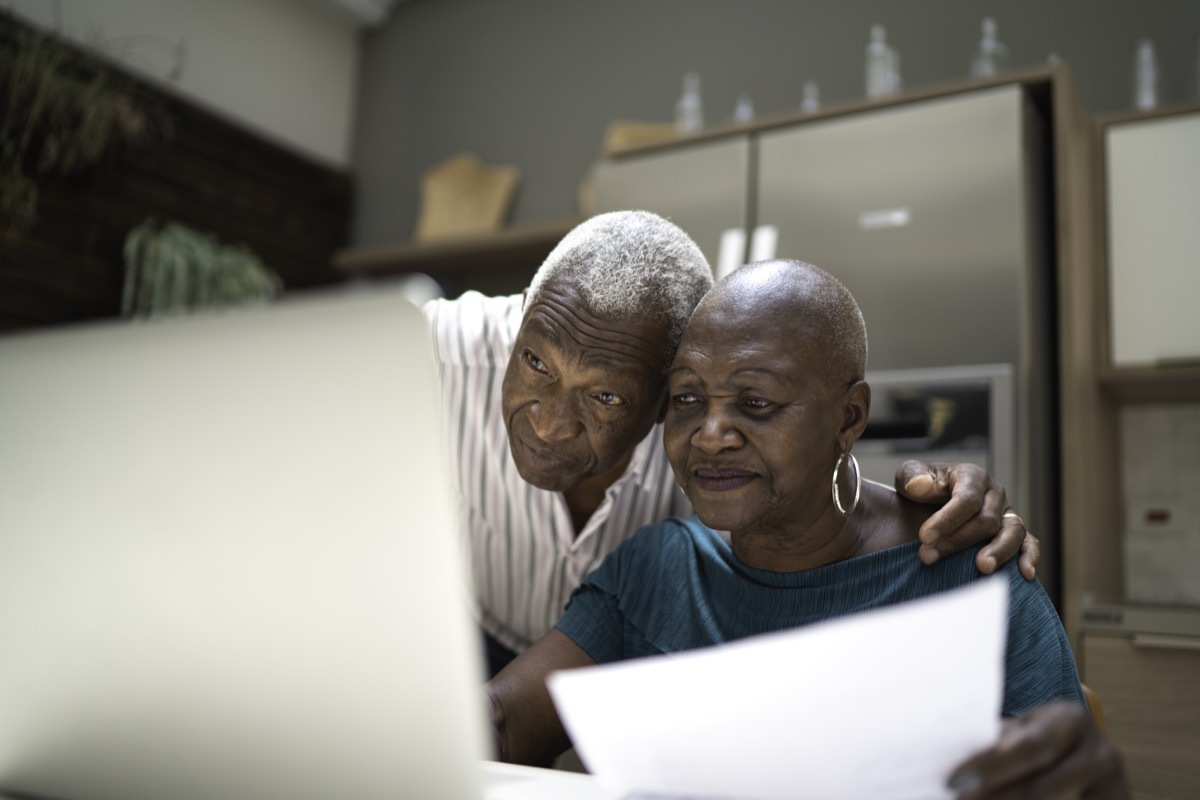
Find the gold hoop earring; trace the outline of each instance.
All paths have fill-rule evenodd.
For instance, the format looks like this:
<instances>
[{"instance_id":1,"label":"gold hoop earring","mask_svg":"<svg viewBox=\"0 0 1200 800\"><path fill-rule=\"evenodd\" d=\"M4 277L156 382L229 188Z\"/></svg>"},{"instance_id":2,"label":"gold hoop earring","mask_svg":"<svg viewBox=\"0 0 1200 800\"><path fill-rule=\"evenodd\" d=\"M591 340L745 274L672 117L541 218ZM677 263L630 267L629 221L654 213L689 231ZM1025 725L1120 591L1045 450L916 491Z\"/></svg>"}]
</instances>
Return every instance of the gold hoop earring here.
<instances>
[{"instance_id":1,"label":"gold hoop earring","mask_svg":"<svg viewBox=\"0 0 1200 800\"><path fill-rule=\"evenodd\" d=\"M861 491L861 474L857 460L849 451L843 451L836 464L833 472L832 489L832 498L835 506L839 512L846 516L853 512L859 503ZM852 463L855 475L855 489L853 499L848 509L843 507L839 489L839 480L841 468L848 460Z\"/></svg>"}]
</instances>

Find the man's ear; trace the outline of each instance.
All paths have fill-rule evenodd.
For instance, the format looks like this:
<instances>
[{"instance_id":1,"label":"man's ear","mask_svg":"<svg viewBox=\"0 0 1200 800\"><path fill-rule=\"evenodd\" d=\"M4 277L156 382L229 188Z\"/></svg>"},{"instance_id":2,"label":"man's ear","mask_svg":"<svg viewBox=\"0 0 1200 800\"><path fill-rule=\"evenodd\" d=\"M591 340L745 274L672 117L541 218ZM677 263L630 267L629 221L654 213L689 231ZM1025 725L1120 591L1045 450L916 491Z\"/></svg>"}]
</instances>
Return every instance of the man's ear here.
<instances>
[{"instance_id":1,"label":"man's ear","mask_svg":"<svg viewBox=\"0 0 1200 800\"><path fill-rule=\"evenodd\" d=\"M860 380L852 384L845 392L843 404L843 423L838 435L839 443L843 451L849 451L853 445L862 435L865 429L869 415L871 396L871 392L868 382Z\"/></svg>"}]
</instances>

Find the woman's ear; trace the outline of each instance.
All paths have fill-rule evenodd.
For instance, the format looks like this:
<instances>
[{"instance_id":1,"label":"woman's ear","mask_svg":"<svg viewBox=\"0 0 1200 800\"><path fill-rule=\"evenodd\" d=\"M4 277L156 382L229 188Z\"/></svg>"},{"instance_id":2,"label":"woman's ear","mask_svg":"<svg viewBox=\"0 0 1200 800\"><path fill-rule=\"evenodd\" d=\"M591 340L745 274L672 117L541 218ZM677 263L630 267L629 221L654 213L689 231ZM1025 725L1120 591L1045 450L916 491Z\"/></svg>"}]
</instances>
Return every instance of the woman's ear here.
<instances>
[{"instance_id":1,"label":"woman's ear","mask_svg":"<svg viewBox=\"0 0 1200 800\"><path fill-rule=\"evenodd\" d=\"M843 417L842 426L838 434L839 443L843 452L847 452L851 450L854 444L862 435L866 426L870 409L871 391L869 385L866 381L860 380L852 384L846 391L843 397Z\"/></svg>"}]
</instances>

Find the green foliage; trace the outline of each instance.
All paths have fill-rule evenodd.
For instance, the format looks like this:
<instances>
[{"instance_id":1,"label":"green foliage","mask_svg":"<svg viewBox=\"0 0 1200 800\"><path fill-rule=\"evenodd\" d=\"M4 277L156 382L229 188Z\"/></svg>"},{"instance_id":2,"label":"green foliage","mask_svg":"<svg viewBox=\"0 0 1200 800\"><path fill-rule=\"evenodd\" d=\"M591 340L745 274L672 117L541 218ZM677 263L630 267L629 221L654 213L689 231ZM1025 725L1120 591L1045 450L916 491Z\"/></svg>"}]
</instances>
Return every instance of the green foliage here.
<instances>
[{"instance_id":1,"label":"green foliage","mask_svg":"<svg viewBox=\"0 0 1200 800\"><path fill-rule=\"evenodd\" d=\"M126 316L152 317L201 309L267 301L282 291L281 279L244 246L223 246L214 238L172 222L158 229L152 219L128 233L124 247L125 279L121 313Z\"/></svg>"},{"instance_id":2,"label":"green foliage","mask_svg":"<svg viewBox=\"0 0 1200 800\"><path fill-rule=\"evenodd\" d=\"M28 230L36 220L38 181L54 177L61 178L80 174L123 145L144 140L152 131L152 121L161 129L163 120L151 120L148 103L137 96L135 83L107 67L101 59L54 36L14 23L0 38L0 227L18 231Z\"/></svg>"}]
</instances>

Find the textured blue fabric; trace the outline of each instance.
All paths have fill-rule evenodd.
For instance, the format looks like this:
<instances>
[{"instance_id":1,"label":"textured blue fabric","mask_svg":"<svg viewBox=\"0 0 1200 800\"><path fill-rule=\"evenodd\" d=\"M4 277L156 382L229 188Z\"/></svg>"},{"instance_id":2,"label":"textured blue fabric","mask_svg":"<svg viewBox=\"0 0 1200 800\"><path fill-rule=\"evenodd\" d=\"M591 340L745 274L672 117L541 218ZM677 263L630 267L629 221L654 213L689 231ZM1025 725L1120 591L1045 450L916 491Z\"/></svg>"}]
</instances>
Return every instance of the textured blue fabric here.
<instances>
[{"instance_id":1,"label":"textured blue fabric","mask_svg":"<svg viewBox=\"0 0 1200 800\"><path fill-rule=\"evenodd\" d=\"M903 602L961 586L985 577L975 568L976 547L926 566L919 561L917 541L800 573L773 573L741 564L726 541L695 519L670 519L645 527L609 555L575 592L557 626L599 663L683 651L774 631L789 629L862 610ZM998 571L1011 585L1003 712L1013 716L1057 698L1084 702L1073 655L1055 609L1039 583L1022 578L1014 558Z\"/></svg>"}]
</instances>

